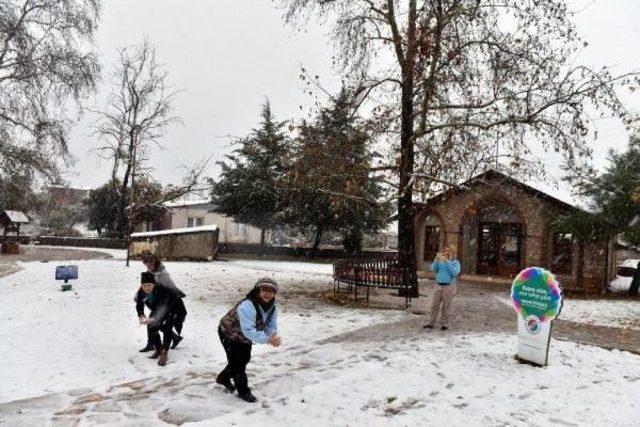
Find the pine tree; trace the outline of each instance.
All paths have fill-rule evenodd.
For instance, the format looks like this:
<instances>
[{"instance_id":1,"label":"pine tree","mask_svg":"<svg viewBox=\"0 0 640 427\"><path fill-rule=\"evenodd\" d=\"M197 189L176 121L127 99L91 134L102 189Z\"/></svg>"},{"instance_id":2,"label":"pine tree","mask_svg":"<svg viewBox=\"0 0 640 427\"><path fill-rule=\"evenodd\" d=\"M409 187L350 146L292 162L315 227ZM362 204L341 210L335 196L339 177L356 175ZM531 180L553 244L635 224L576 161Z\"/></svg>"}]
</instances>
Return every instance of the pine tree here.
<instances>
[{"instance_id":1,"label":"pine tree","mask_svg":"<svg viewBox=\"0 0 640 427\"><path fill-rule=\"evenodd\" d=\"M330 107L322 109L313 123L303 123L300 127L293 161L288 174L291 189L287 212L287 217L291 223L300 229L313 229L315 235L311 255L315 256L323 234L329 230L343 234L343 246L347 252L353 253L360 250L364 232L376 231L385 224L389 215L389 207L378 203L382 191L378 183L370 179L369 172L372 156L369 149L370 137L359 122L359 118L354 113L352 97L348 90L343 88Z\"/></svg>"},{"instance_id":2,"label":"pine tree","mask_svg":"<svg viewBox=\"0 0 640 427\"><path fill-rule=\"evenodd\" d=\"M611 150L609 154L609 164L603 173L598 174L591 167L580 170L570 178L576 184L579 194L590 199L592 212L577 211L561 218L556 223L556 227L561 230L569 230L584 241L603 242L614 236L618 236L633 246L640 247L640 137L636 135L630 138L627 152L617 153ZM633 296L638 295L640 284L637 272L628 293Z\"/></svg>"},{"instance_id":3,"label":"pine tree","mask_svg":"<svg viewBox=\"0 0 640 427\"><path fill-rule=\"evenodd\" d=\"M231 217L237 222L251 225L261 230L260 248L264 250L267 230L274 228L280 220L281 202L278 187L284 174L284 160L287 153L288 139L283 131L286 122L275 121L268 99L262 107L261 121L258 128L252 130L248 136L238 141L240 147L227 157L229 162L221 162L222 172L218 182L213 182L212 197L215 211Z\"/></svg>"},{"instance_id":4,"label":"pine tree","mask_svg":"<svg viewBox=\"0 0 640 427\"><path fill-rule=\"evenodd\" d=\"M612 150L609 154L609 164L605 170L599 174L591 168L581 170L571 177L580 195L587 198L591 201L590 212L579 211L561 218L557 221L556 226L560 229L569 230L585 241L600 242L605 241L610 237L618 235L631 245L640 246L640 136L634 136L630 140L627 152L617 153Z\"/></svg>"}]
</instances>

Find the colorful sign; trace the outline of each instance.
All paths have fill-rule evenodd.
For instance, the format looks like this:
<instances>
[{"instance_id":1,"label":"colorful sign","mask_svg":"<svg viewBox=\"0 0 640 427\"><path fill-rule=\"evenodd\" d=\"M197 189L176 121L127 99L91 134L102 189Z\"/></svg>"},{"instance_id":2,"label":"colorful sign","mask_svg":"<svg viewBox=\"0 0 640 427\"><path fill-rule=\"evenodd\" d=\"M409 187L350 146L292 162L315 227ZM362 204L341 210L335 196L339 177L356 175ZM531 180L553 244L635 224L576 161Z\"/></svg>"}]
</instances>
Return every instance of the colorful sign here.
<instances>
[{"instance_id":1,"label":"colorful sign","mask_svg":"<svg viewBox=\"0 0 640 427\"><path fill-rule=\"evenodd\" d=\"M531 267L520 272L513 282L511 293L511 297L515 310L518 315L518 358L543 366L547 364L552 320L559 315L562 305L562 292L559 284L552 273L542 268L536 267Z\"/></svg>"}]
</instances>

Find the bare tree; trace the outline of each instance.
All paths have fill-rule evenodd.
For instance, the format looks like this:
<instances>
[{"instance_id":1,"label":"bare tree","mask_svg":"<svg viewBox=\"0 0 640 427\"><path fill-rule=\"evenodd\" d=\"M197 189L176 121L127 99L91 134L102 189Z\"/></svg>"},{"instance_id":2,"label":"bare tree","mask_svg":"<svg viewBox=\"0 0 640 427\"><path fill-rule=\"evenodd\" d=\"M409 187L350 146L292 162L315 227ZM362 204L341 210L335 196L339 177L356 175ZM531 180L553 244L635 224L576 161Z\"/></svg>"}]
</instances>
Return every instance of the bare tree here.
<instances>
[{"instance_id":1,"label":"bare tree","mask_svg":"<svg viewBox=\"0 0 640 427\"><path fill-rule=\"evenodd\" d=\"M594 126L589 112L618 114L628 125L629 120L614 91L614 86L630 83L637 75L612 76L608 69L594 70L573 63L582 44L570 19L571 13L563 0L278 0L285 8L286 21L293 22L312 16L326 18L334 23L332 32L345 74L367 82L361 86L362 99L372 104L376 122L383 125L382 132L397 153L397 165L391 165L398 180L398 228L400 261L413 272L411 281L417 284L414 232L414 191L418 177L429 171L443 177L457 169L448 167L468 159L459 157L461 153L475 153L475 161L481 163L498 141L503 157L517 163L531 156L538 149L559 151L570 161L590 154L588 139ZM440 160L444 167L438 167L434 160Z\"/></svg>"},{"instance_id":2,"label":"bare tree","mask_svg":"<svg viewBox=\"0 0 640 427\"><path fill-rule=\"evenodd\" d=\"M131 199L131 188L137 174L141 176L147 173L145 163L152 149L161 147L160 140L168 126L180 120L174 112L173 104L178 92L170 88L167 82L167 73L156 59L156 49L145 39L141 44L123 48L119 52L119 61L114 80L117 89L110 97L105 111L99 112L100 118L96 127L96 132L106 143L98 149L103 156L113 161L112 182L119 187L119 214L123 225L127 223L127 207ZM126 233L130 230L122 230Z\"/></svg>"},{"instance_id":3,"label":"bare tree","mask_svg":"<svg viewBox=\"0 0 640 427\"><path fill-rule=\"evenodd\" d=\"M58 160L71 161L67 145L67 131L70 122L64 107L69 99L79 106L84 97L94 90L100 69L96 56L92 50L92 39L97 26L100 7L100 0L73 0L61 1L39 0L0 0L0 173L20 171L33 171L51 178L58 177Z\"/></svg>"}]
</instances>

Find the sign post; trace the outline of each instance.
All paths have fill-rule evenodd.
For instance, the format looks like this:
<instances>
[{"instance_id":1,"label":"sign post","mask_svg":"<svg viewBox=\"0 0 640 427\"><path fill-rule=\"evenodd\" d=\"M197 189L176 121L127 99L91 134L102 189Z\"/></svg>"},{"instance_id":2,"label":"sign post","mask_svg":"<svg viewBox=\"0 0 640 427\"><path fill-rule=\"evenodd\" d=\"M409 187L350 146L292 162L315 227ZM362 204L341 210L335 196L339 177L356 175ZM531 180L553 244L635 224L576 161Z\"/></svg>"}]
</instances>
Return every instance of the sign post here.
<instances>
[{"instance_id":1,"label":"sign post","mask_svg":"<svg viewBox=\"0 0 640 427\"><path fill-rule=\"evenodd\" d=\"M559 284L552 273L539 267L531 267L520 272L514 281L511 290L511 297L514 308L518 316L517 320L518 330L518 351L516 357L520 360L540 366L546 366L548 362L548 353L552 327L552 321L559 315L562 305L562 292Z\"/></svg>"},{"instance_id":2,"label":"sign post","mask_svg":"<svg viewBox=\"0 0 640 427\"><path fill-rule=\"evenodd\" d=\"M58 280L65 280L61 288L62 292L72 290L72 284L69 283L69 280L78 280L78 265L69 265L67 266L56 266L55 279Z\"/></svg>"}]
</instances>

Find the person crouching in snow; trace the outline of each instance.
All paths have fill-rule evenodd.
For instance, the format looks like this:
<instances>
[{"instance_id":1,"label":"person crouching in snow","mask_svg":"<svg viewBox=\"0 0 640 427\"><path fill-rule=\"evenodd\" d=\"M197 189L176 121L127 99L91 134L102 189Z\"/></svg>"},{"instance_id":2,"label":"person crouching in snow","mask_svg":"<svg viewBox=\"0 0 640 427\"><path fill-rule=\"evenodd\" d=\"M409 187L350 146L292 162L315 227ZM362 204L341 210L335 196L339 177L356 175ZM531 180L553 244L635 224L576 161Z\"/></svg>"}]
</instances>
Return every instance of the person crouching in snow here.
<instances>
[{"instance_id":1,"label":"person crouching in snow","mask_svg":"<svg viewBox=\"0 0 640 427\"><path fill-rule=\"evenodd\" d=\"M173 333L171 349L175 349L179 343L183 340L182 331L182 327L187 314L186 308L183 301L185 297L185 293L178 288L173 281L166 268L158 256L147 250L141 253L141 259L148 272L153 274L155 279L155 283L170 290L179 297L173 321L174 328L177 333ZM140 306L139 312L144 306L142 300L145 293L139 290L134 297L134 301ZM153 344L148 337L146 346L139 351L146 352L154 350Z\"/></svg>"},{"instance_id":2,"label":"person crouching in snow","mask_svg":"<svg viewBox=\"0 0 640 427\"><path fill-rule=\"evenodd\" d=\"M447 330L452 302L457 291L456 278L460 274L461 268L460 262L456 259L456 254L454 248L448 248L444 254L437 254L431 266L431 271L436 273L436 287L432 297L430 316L428 322L423 328L433 329L437 316L442 305L441 318L441 330Z\"/></svg>"},{"instance_id":3,"label":"person crouching in snow","mask_svg":"<svg viewBox=\"0 0 640 427\"><path fill-rule=\"evenodd\" d=\"M232 392L237 389L239 397L248 402L253 402L257 400L249 388L246 373L246 367L250 360L253 343L260 344L269 344L276 348L281 345L281 339L277 333L277 313L275 297L278 286L274 280L264 278L257 281L252 291L221 319L218 330L220 340L226 353L228 364L217 376L216 382L226 387L228 391Z\"/></svg>"},{"instance_id":4,"label":"person crouching in snow","mask_svg":"<svg viewBox=\"0 0 640 427\"><path fill-rule=\"evenodd\" d=\"M150 359L158 359L158 365L162 366L166 365L168 358L168 352L173 336L172 330L178 304L179 296L169 289L156 284L154 274L149 272L143 272L141 275L141 288L144 294L143 302L151 311L148 319L144 314L143 308L140 304L136 304L136 308L141 325L147 325L147 329L149 340L153 344L155 351ZM159 332L162 332L162 340Z\"/></svg>"}]
</instances>

